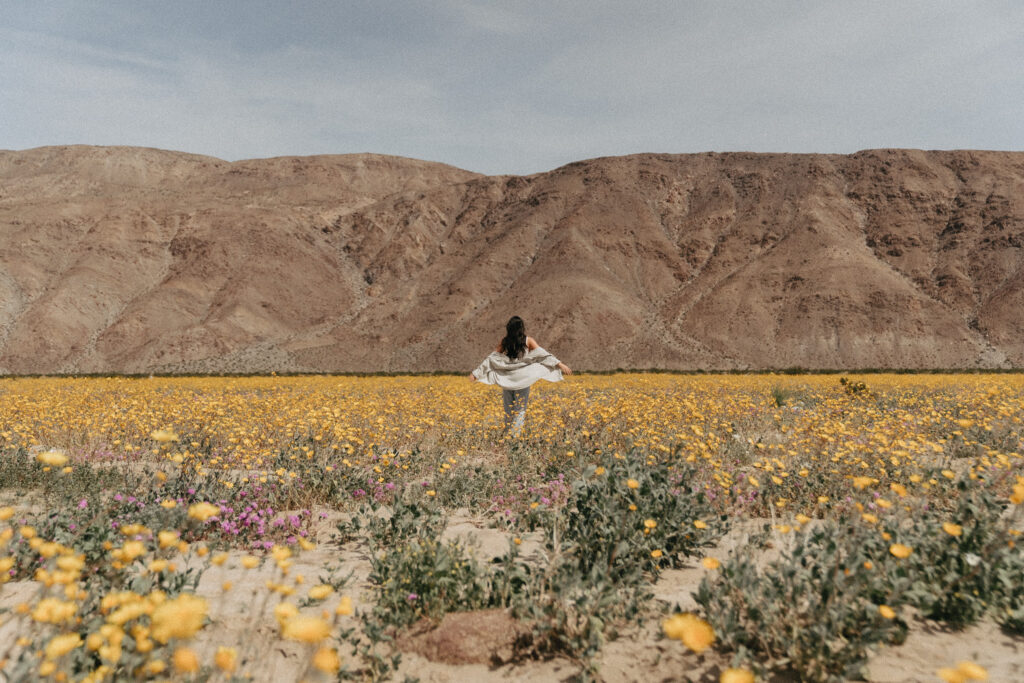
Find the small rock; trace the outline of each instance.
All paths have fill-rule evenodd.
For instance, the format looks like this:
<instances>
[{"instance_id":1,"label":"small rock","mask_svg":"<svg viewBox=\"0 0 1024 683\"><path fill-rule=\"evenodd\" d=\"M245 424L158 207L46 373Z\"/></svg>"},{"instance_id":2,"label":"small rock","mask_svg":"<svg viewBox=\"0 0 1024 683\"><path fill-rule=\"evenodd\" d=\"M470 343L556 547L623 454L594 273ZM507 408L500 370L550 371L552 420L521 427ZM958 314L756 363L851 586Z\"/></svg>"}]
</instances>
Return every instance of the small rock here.
<instances>
[{"instance_id":1,"label":"small rock","mask_svg":"<svg viewBox=\"0 0 1024 683\"><path fill-rule=\"evenodd\" d=\"M446 614L436 628L424 632L422 628L430 626L423 621L408 633L398 638L396 644L400 650L416 653L432 661L450 664L493 664L498 665L511 661L528 646L530 638L530 628L516 620L504 608Z\"/></svg>"}]
</instances>

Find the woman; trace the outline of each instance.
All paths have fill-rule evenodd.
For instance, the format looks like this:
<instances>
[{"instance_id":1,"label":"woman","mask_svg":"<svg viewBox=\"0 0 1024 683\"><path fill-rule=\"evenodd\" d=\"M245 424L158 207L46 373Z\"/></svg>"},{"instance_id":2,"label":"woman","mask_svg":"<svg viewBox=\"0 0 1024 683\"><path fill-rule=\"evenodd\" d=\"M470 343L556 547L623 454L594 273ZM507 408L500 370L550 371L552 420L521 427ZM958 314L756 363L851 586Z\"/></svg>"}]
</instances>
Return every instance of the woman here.
<instances>
[{"instance_id":1,"label":"woman","mask_svg":"<svg viewBox=\"0 0 1024 683\"><path fill-rule=\"evenodd\" d=\"M471 380L500 386L503 390L503 401L505 417L503 434L510 431L513 437L518 435L524 425L529 388L538 379L556 382L572 372L570 368L545 350L531 337L526 336L524 321L518 316L513 316L506 325L506 335L496 349L469 375Z\"/></svg>"}]
</instances>

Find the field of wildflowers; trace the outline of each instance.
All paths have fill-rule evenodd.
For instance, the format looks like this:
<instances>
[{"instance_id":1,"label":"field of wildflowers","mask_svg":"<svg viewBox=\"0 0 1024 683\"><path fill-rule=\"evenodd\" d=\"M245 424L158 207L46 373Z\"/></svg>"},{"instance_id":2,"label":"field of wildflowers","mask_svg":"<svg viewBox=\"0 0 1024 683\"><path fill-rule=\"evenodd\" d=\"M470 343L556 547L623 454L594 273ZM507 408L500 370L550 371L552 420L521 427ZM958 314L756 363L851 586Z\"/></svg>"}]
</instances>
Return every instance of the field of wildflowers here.
<instances>
[{"instance_id":1,"label":"field of wildflowers","mask_svg":"<svg viewBox=\"0 0 1024 683\"><path fill-rule=\"evenodd\" d=\"M515 626L483 659L493 664L560 657L573 663L577 676L601 678L600 652L622 634L649 624L707 680L754 681L781 675L816 681L856 679L874 650L901 643L922 619L957 629L986 621L1015 638L1024 631L1024 554L1018 546L1024 490L1024 377L1017 375L688 375L650 374L584 375L533 389L524 434L503 438L499 393L459 377L335 377L0 379L0 671L10 680L330 680L403 678L405 645L451 614L502 615ZM699 583L686 606L654 597L665 572L699 570ZM991 661L950 661L936 652L935 681L984 680ZM268 654L278 650L288 663L268 669ZM453 534L456 520L480 534ZM659 674L687 679L683 669Z\"/></svg>"}]
</instances>

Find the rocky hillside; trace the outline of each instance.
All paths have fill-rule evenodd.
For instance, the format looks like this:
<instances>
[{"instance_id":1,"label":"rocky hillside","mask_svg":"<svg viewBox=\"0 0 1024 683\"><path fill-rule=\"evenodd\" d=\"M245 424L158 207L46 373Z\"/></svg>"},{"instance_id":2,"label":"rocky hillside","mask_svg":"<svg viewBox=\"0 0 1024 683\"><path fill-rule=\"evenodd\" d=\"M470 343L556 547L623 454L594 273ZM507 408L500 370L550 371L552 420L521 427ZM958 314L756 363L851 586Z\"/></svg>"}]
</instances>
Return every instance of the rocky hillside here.
<instances>
[{"instance_id":1,"label":"rocky hillside","mask_svg":"<svg viewBox=\"0 0 1024 683\"><path fill-rule=\"evenodd\" d=\"M1024 366L1024 152L872 150L850 155L727 154L645 155L588 160L529 177L482 176L440 164L376 155L316 156L229 162L207 157L139 148L55 147L0 154L0 373L470 370L497 341L510 314L523 315L530 333L569 364L582 369L645 368L700 369L825 368L960 368Z\"/></svg>"}]
</instances>

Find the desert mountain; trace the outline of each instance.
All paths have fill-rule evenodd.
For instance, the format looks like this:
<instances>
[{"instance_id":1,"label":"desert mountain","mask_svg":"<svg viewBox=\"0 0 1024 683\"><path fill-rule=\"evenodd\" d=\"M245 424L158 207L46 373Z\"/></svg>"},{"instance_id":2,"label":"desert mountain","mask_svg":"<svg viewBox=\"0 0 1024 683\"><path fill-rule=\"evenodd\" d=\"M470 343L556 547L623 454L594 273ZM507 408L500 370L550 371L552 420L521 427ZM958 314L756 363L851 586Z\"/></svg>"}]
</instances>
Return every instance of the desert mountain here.
<instances>
[{"instance_id":1,"label":"desert mountain","mask_svg":"<svg viewBox=\"0 0 1024 683\"><path fill-rule=\"evenodd\" d=\"M532 335L571 365L584 369L641 368L703 369L818 368L963 368L1024 366L1024 152L874 150L848 155L748 154L644 155L588 160L532 176L483 176L436 163L375 155L292 157L234 162L152 149L73 146L0 153L0 373L470 370L496 343L510 314L522 314Z\"/></svg>"}]
</instances>

